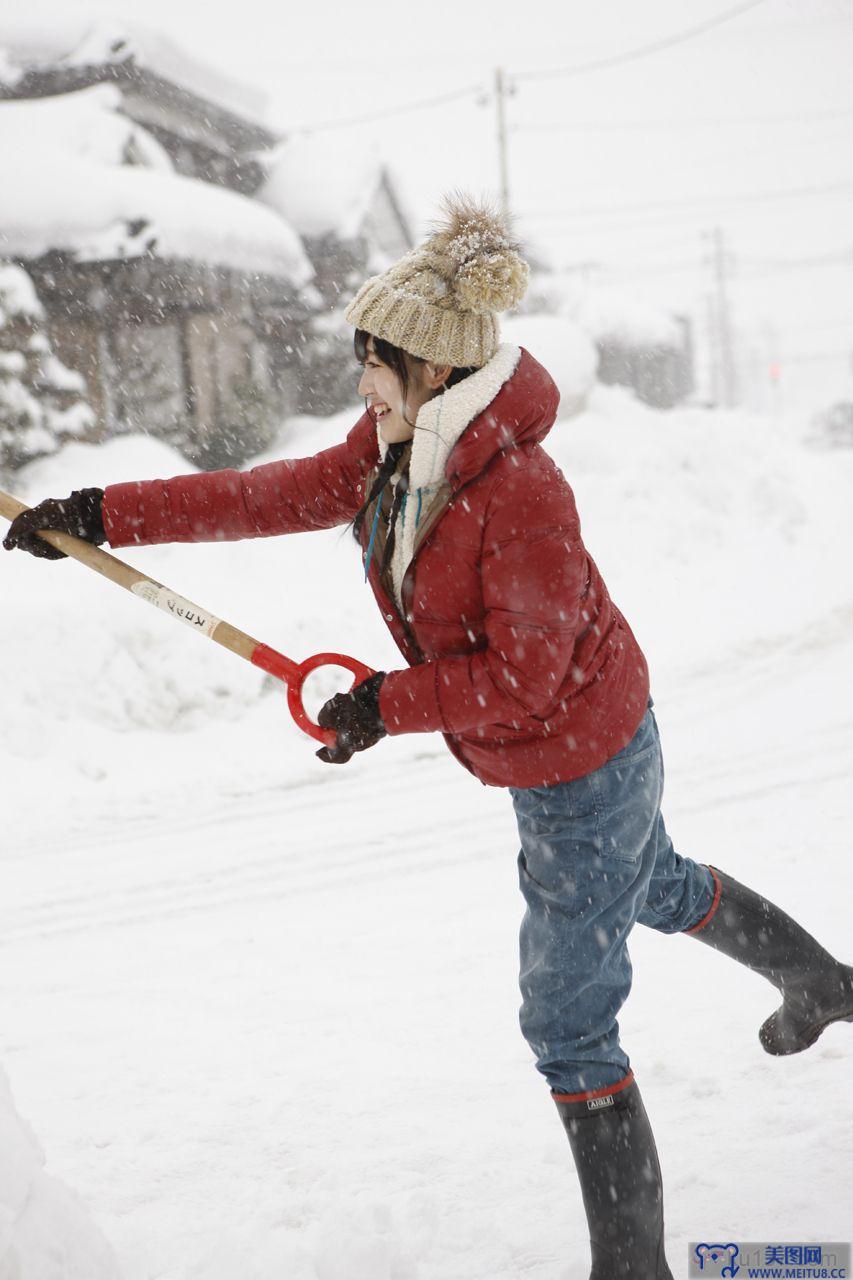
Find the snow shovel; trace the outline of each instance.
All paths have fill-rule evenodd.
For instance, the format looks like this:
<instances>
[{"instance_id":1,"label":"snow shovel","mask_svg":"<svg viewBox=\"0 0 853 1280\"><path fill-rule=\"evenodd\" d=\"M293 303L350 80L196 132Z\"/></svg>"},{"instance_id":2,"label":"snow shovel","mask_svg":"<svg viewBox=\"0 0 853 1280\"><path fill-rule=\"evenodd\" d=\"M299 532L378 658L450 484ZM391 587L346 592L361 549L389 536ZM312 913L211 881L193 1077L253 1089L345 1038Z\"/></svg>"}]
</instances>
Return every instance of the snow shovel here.
<instances>
[{"instance_id":1,"label":"snow shovel","mask_svg":"<svg viewBox=\"0 0 853 1280\"><path fill-rule=\"evenodd\" d=\"M309 718L302 700L302 687L307 676L321 666L332 665L348 669L354 676L353 686L375 673L373 669L351 657L340 653L318 653L299 664L256 640L91 543L68 534L46 530L39 535L59 550L168 614L285 683L289 709L298 726L307 734L330 748L336 746L337 736L334 730L322 728ZM28 507L0 490L0 515L11 521Z\"/></svg>"}]
</instances>

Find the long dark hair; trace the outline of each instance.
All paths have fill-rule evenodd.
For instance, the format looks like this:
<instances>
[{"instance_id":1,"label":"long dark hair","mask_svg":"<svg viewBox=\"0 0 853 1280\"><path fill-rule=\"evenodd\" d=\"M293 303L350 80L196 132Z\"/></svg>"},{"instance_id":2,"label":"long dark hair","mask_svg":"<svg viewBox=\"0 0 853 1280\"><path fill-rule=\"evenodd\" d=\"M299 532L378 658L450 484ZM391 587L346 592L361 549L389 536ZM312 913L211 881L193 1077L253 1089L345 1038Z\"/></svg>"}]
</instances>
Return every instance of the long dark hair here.
<instances>
[{"instance_id":1,"label":"long dark hair","mask_svg":"<svg viewBox=\"0 0 853 1280\"><path fill-rule=\"evenodd\" d=\"M354 335L354 353L359 364L363 366L368 357L368 342L372 337L374 354L379 361L390 368L400 381L405 406L411 379L412 367L425 364L426 360L411 354L383 339L376 337L358 328ZM375 498L379 496L396 469L407 441L390 444L365 501L352 522L353 536L360 542L361 528L368 509ZM390 562L393 551L397 516L408 488L408 474L406 471L396 485L381 569L383 571ZM453 367L443 386L447 390L476 371L475 367ZM404 415L404 420L414 428L414 424Z\"/></svg>"}]
</instances>

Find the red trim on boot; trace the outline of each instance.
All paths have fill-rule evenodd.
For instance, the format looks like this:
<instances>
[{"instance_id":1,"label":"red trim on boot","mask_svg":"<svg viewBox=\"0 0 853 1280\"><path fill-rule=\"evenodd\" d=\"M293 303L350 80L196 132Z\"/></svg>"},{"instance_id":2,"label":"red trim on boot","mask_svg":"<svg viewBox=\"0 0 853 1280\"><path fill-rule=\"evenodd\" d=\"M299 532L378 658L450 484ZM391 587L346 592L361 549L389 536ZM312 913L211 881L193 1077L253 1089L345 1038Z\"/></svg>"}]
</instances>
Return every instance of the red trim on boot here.
<instances>
[{"instance_id":1,"label":"red trim on boot","mask_svg":"<svg viewBox=\"0 0 853 1280\"><path fill-rule=\"evenodd\" d=\"M570 1094L552 1093L553 1101L561 1103L573 1103L603 1097L620 1091L630 1086L634 1081L633 1071L629 1071L623 1079L613 1085L591 1091Z\"/></svg>"},{"instance_id":2,"label":"red trim on boot","mask_svg":"<svg viewBox=\"0 0 853 1280\"><path fill-rule=\"evenodd\" d=\"M689 929L682 931L687 935L696 933L708 924L718 908L720 900L722 888L722 883L712 866L708 865L709 870L715 883L715 894L711 905L707 913L698 924Z\"/></svg>"}]
</instances>

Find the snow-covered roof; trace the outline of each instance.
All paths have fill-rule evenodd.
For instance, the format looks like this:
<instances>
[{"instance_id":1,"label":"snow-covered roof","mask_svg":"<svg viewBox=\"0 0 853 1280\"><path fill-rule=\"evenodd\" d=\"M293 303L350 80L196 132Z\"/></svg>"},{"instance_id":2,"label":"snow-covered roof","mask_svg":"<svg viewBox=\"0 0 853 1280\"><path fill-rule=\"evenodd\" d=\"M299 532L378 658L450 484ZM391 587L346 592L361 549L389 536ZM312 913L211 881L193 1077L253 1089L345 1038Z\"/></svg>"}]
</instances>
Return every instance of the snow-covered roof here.
<instances>
[{"instance_id":1,"label":"snow-covered roof","mask_svg":"<svg viewBox=\"0 0 853 1280\"><path fill-rule=\"evenodd\" d=\"M99 84L74 92L57 96L19 101L0 102L0 136L8 147L14 138L24 140L25 149L51 149L83 157L109 165L118 165L124 162L130 149L146 167L172 172L172 163L168 154L154 136L121 112L122 95L114 84Z\"/></svg>"},{"instance_id":2,"label":"snow-covered roof","mask_svg":"<svg viewBox=\"0 0 853 1280\"><path fill-rule=\"evenodd\" d=\"M92 66L123 63L132 58L135 66L146 70L222 107L261 123L266 123L267 95L233 78L224 71L196 59L159 33L124 19L104 19L103 15L69 14L57 7L47 23L43 14L0 17L0 84L13 88L30 71L56 69L69 71Z\"/></svg>"},{"instance_id":3,"label":"snow-covered roof","mask_svg":"<svg viewBox=\"0 0 853 1280\"><path fill-rule=\"evenodd\" d=\"M678 323L672 315L643 301L612 288L596 286L590 290L576 312L576 319L583 329L599 341L611 340L631 345L682 345L683 333Z\"/></svg>"},{"instance_id":4,"label":"snow-covered roof","mask_svg":"<svg viewBox=\"0 0 853 1280\"><path fill-rule=\"evenodd\" d=\"M244 195L172 172L166 154L146 131L118 113L119 96L112 86L95 87L59 98L0 103L0 256L37 257L50 250L65 250L81 261L133 257L152 250L159 258L184 259L285 278L301 287L313 273L298 234L283 217ZM120 163L130 140L145 167Z\"/></svg>"},{"instance_id":5,"label":"snow-covered roof","mask_svg":"<svg viewBox=\"0 0 853 1280\"><path fill-rule=\"evenodd\" d=\"M299 238L284 220L247 197L185 177L133 167L105 167L81 158L57 155L48 169L33 159L10 161L0 147L0 170L4 179L0 195L0 255L33 258L52 250L66 250L81 262L133 257L153 250L159 258L188 260L287 278L298 286L307 283L313 274Z\"/></svg>"},{"instance_id":6,"label":"snow-covered roof","mask_svg":"<svg viewBox=\"0 0 853 1280\"><path fill-rule=\"evenodd\" d=\"M357 235L383 178L384 164L376 153L355 148L341 147L339 138L326 135L294 136L261 158L267 170L268 177L257 195L260 200L283 215L302 235L317 236L332 233L346 240Z\"/></svg>"}]
</instances>

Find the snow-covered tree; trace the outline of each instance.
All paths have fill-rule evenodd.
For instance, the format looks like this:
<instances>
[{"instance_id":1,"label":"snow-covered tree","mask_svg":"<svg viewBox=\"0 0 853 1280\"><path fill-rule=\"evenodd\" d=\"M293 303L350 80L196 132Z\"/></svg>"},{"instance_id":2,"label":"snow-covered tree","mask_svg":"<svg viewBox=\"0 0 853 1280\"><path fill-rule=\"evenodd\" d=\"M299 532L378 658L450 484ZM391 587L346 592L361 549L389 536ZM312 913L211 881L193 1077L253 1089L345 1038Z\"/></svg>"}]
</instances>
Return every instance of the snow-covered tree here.
<instances>
[{"instance_id":1,"label":"snow-covered tree","mask_svg":"<svg viewBox=\"0 0 853 1280\"><path fill-rule=\"evenodd\" d=\"M0 467L12 470L37 457L53 453L66 440L81 437L94 425L95 415L85 398L85 381L79 374L67 368L54 354L46 330L46 317L29 275L18 265L0 260Z\"/></svg>"}]
</instances>

